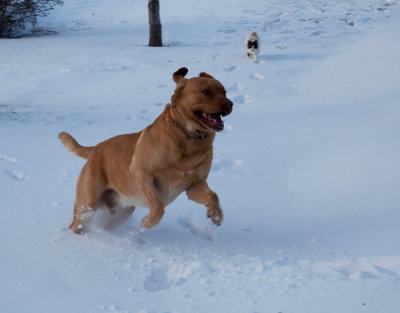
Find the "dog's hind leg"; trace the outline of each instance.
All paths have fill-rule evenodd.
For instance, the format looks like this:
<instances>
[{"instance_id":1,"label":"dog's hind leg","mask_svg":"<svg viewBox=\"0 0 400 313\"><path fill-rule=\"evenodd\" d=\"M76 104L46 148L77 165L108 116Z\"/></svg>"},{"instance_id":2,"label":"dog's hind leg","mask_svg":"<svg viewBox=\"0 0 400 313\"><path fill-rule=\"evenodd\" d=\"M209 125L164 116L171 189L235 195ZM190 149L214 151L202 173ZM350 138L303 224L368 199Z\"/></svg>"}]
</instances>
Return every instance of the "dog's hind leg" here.
<instances>
[{"instance_id":1,"label":"dog's hind leg","mask_svg":"<svg viewBox=\"0 0 400 313\"><path fill-rule=\"evenodd\" d=\"M109 211L112 216L116 214L118 210L119 206L118 200L118 196L117 192L112 189L108 188L102 193L102 194L100 198L99 199L99 207L105 206Z\"/></svg>"},{"instance_id":2,"label":"dog's hind leg","mask_svg":"<svg viewBox=\"0 0 400 313\"><path fill-rule=\"evenodd\" d=\"M127 207L119 208L114 215L112 215L106 226L107 229L113 229L123 224L130 218L133 213L135 209L135 207L134 206L131 206Z\"/></svg>"},{"instance_id":3,"label":"dog's hind leg","mask_svg":"<svg viewBox=\"0 0 400 313\"><path fill-rule=\"evenodd\" d=\"M103 175L99 170L92 167L88 161L83 168L80 174L77 185L76 198L74 208L74 214L73 221L69 227L74 233L81 234L84 230L84 228L91 219L91 218L95 212L96 207L99 198L105 189L105 179Z\"/></svg>"},{"instance_id":4,"label":"dog's hind leg","mask_svg":"<svg viewBox=\"0 0 400 313\"><path fill-rule=\"evenodd\" d=\"M135 206L124 206L120 203L119 198L119 194L114 190L108 187L102 194L99 199L98 204L99 208L103 207L107 208L110 214L110 218L108 222L105 226L106 229L112 229L124 223L133 213L135 209Z\"/></svg>"}]
</instances>

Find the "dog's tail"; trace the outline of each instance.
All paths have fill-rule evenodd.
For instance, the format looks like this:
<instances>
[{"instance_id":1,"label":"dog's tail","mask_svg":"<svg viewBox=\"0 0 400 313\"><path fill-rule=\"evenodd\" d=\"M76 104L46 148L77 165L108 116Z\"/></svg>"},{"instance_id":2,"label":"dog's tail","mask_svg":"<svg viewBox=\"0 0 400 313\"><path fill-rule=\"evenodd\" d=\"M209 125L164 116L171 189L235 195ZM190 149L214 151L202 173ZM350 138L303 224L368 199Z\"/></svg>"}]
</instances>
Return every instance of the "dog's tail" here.
<instances>
[{"instance_id":1,"label":"dog's tail","mask_svg":"<svg viewBox=\"0 0 400 313\"><path fill-rule=\"evenodd\" d=\"M90 153L94 147L85 147L80 145L69 133L65 132L61 132L59 135L59 138L66 149L71 153L78 156L83 158L88 159Z\"/></svg>"}]
</instances>

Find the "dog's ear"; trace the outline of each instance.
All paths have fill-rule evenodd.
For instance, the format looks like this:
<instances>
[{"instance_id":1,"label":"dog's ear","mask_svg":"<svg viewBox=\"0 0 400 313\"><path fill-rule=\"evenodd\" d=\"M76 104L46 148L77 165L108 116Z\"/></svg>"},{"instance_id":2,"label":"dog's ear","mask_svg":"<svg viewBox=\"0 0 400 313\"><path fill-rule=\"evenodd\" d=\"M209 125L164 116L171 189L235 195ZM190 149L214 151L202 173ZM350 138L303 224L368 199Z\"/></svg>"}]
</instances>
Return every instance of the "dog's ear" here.
<instances>
[{"instance_id":1,"label":"dog's ear","mask_svg":"<svg viewBox=\"0 0 400 313\"><path fill-rule=\"evenodd\" d=\"M214 79L214 77L204 72L201 72L199 75L199 77L211 78Z\"/></svg>"},{"instance_id":2,"label":"dog's ear","mask_svg":"<svg viewBox=\"0 0 400 313\"><path fill-rule=\"evenodd\" d=\"M173 78L174 82L178 84L182 84L186 79L184 78L187 73L188 73L188 69L185 67L183 67L177 70L177 71L173 73Z\"/></svg>"}]
</instances>

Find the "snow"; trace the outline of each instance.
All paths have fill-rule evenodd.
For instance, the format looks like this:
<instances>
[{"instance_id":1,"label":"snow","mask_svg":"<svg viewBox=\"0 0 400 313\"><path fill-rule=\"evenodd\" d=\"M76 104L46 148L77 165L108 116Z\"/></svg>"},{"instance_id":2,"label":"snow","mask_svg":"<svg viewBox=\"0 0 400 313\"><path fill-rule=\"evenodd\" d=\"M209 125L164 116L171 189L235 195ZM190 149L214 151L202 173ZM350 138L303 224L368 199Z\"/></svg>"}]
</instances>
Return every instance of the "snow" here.
<instances>
[{"instance_id":1,"label":"snow","mask_svg":"<svg viewBox=\"0 0 400 313\"><path fill-rule=\"evenodd\" d=\"M58 35L0 41L0 210L2 225L0 232L0 311L10 313L41 312L106 312L153 313L206 312L358 313L397 312L400 305L400 162L400 58L400 1L368 0L360 1L258 0L221 2L210 1L160 1L165 48L148 48L147 2L138 0L98 1L69 0L41 22L59 31ZM142 231L140 221L148 213L146 208L137 208L132 218L122 225L103 211L97 212L89 231L81 237L69 231L77 177L85 161L67 153L57 138L59 131L69 131L81 144L92 145L118 134L139 131L151 123L162 111L173 91L172 73L182 66L189 67L189 78L205 71L224 83L235 110L226 119L225 130L217 135L209 185L218 193L224 213L224 224L216 229L207 218L205 208L190 201L183 195L168 207L161 223L153 229ZM249 31L258 31L262 44L259 64L245 59L243 41Z\"/></svg>"}]
</instances>

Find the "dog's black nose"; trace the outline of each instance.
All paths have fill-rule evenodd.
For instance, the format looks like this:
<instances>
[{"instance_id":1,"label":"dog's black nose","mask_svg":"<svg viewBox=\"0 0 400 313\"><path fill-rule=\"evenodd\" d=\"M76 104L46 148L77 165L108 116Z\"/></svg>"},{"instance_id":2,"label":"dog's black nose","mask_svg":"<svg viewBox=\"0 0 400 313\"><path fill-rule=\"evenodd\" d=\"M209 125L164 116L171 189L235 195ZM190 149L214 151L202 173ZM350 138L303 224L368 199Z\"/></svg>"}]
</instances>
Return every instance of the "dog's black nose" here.
<instances>
[{"instance_id":1,"label":"dog's black nose","mask_svg":"<svg viewBox=\"0 0 400 313\"><path fill-rule=\"evenodd\" d=\"M227 99L225 101L225 106L229 108L231 109L229 110L232 110L233 104L233 102L231 100Z\"/></svg>"},{"instance_id":2,"label":"dog's black nose","mask_svg":"<svg viewBox=\"0 0 400 313\"><path fill-rule=\"evenodd\" d=\"M225 98L222 104L223 105L223 109L226 115L231 113L232 111L233 106L233 102L227 98Z\"/></svg>"}]
</instances>

